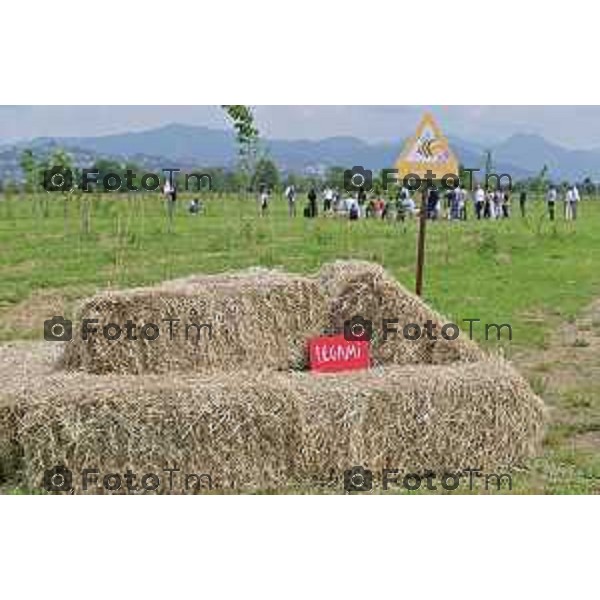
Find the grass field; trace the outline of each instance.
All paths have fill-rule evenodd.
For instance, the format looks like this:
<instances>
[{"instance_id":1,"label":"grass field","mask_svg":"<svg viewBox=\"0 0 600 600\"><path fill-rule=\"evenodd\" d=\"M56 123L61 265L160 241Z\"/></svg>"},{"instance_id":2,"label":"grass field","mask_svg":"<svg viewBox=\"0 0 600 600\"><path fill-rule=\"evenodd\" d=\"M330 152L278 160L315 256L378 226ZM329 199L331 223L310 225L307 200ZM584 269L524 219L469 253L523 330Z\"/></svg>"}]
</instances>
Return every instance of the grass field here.
<instances>
[{"instance_id":1,"label":"grass field","mask_svg":"<svg viewBox=\"0 0 600 600\"><path fill-rule=\"evenodd\" d=\"M414 286L416 222L403 224L370 220L354 222L322 217L310 221L299 216L290 220L284 200L274 198L268 216L260 218L254 201L230 196L205 199L206 214L194 217L185 212L186 199L181 197L171 233L168 227L163 201L159 196L104 195L86 199L91 214L89 233L82 224L83 200L56 195L0 197L0 340L41 339L43 321L57 313L71 317L75 301L101 288L137 286L196 272L217 272L255 265L280 266L294 272L310 272L334 258L359 258L379 262L411 290ZM529 202L529 215L525 220L515 213L510 220L495 222L470 220L465 223L436 222L428 224L424 299L454 322L469 329L462 319L480 319L482 323L510 323L514 339L483 341L484 328L475 326L476 339L493 351L502 351L524 373L552 410L543 454L514 477L514 493L600 493L600 302L600 202L589 200L582 204L577 224L565 223L561 215L554 224L545 219L542 201Z\"/></svg>"}]
</instances>

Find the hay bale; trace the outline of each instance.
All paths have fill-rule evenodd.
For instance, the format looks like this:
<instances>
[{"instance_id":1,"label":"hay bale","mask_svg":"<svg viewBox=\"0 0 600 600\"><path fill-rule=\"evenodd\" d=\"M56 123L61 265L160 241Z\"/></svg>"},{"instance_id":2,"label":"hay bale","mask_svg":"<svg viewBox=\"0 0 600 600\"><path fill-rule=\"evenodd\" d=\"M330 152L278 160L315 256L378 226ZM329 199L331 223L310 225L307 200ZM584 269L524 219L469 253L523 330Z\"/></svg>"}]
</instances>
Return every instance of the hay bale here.
<instances>
[{"instance_id":1,"label":"hay bale","mask_svg":"<svg viewBox=\"0 0 600 600\"><path fill-rule=\"evenodd\" d=\"M234 370L259 368L285 370L305 368L305 340L326 330L343 330L344 322L358 315L373 322L376 335L372 342L372 353L376 364L439 364L457 361L475 361L484 359L484 352L463 334L456 340L445 340L440 331L447 321L400 285L377 264L358 261L339 261L325 266L315 277L305 277L261 269L256 269L220 276L196 276L163 283L154 287L100 294L82 303L77 324L84 319L97 319L96 330L86 341L82 339L80 326L74 327L74 339L66 347L64 365L70 369L80 369L95 373L164 373L178 371ZM137 340L127 340L124 329L128 319L140 326L146 323L156 323L162 331L156 340L145 339L136 330ZM419 340L407 340L402 333L403 327L411 323L421 326L429 320L434 324L437 340L429 339L424 330ZM118 324L123 330L120 339L111 340L101 335L102 328L109 323ZM383 319L398 319L396 334L391 333L385 342L382 335ZM181 319L172 325L164 320Z\"/></svg>"},{"instance_id":2,"label":"hay bale","mask_svg":"<svg viewBox=\"0 0 600 600\"><path fill-rule=\"evenodd\" d=\"M34 387L39 375L44 375L55 370L55 365L62 352L61 345L45 347L42 353L31 349L40 346L19 342L0 345L0 380L3 384L0 388L0 482L14 479L18 476L22 458L22 449L17 440L19 417L17 402L18 397L25 395Z\"/></svg>"},{"instance_id":3,"label":"hay bale","mask_svg":"<svg viewBox=\"0 0 600 600\"><path fill-rule=\"evenodd\" d=\"M215 488L241 491L286 489L291 486L307 486L359 464L377 471L391 466L408 472L455 471L466 468L493 468L518 464L535 453L541 438L543 426L543 406L524 381L506 362L490 360L454 365L395 366L357 373L316 376L306 372L247 371L186 376L93 375L84 372L60 373L53 368L53 358L37 354L37 379L10 391L19 416L17 440L23 451L23 475L26 486L39 489L45 469L60 463L78 474L83 468L97 468L101 474L132 472L164 474L160 491L167 491L165 468L179 467L182 473L209 473ZM75 490L82 492L81 480L75 477Z\"/></svg>"},{"instance_id":4,"label":"hay bale","mask_svg":"<svg viewBox=\"0 0 600 600\"><path fill-rule=\"evenodd\" d=\"M0 456L10 457L10 473L20 472L26 486L39 489L45 469L62 464L76 473L96 467L102 475L127 472L164 474L158 491L168 491L166 468L179 468L181 473L209 474L218 490L283 490L291 486L308 486L360 464L377 471L392 467L407 472L454 472L470 468L491 469L519 464L536 453L543 432L544 406L517 372L506 361L490 358L468 339L407 341L400 335L371 343L377 368L362 372L322 375L286 369L303 366L306 339L326 328L342 328L344 322L358 314L378 324L385 318L399 318L397 328L430 320L440 327L446 321L375 265L353 261L324 266L315 277L300 277L272 271L254 270L226 276L192 277L142 289L101 294L83 303L81 317L99 319L98 329L107 323L154 323L170 316L191 322L192 311L199 319L216 321L211 341L192 348L193 340L167 336L146 340L112 342L96 335L85 343L77 334L66 347L62 363L57 363L61 343L0 347ZM74 489L83 491L79 476Z\"/></svg>"},{"instance_id":5,"label":"hay bale","mask_svg":"<svg viewBox=\"0 0 600 600\"><path fill-rule=\"evenodd\" d=\"M15 411L13 404L4 400L0 399L0 484L15 477L17 473L19 464L19 447L16 441L17 433L17 425Z\"/></svg>"},{"instance_id":6,"label":"hay bale","mask_svg":"<svg viewBox=\"0 0 600 600\"><path fill-rule=\"evenodd\" d=\"M308 337L321 333L326 324L326 301L315 279L260 269L252 269L244 272L220 276L198 276L167 282L154 287L100 294L84 302L79 312L78 323L84 319L97 319L99 323L92 325L98 330L86 340L82 339L80 326L74 327L74 339L66 346L64 367L98 373L159 373L218 369L228 371L249 368L284 369L303 368L305 360L305 344ZM109 323L118 324L123 330L120 339L110 340L102 335L102 328ZM148 322L160 327L159 337L154 340L145 339L139 330ZM136 340L126 340L125 325L129 319L137 325ZM179 322L165 321L178 318Z\"/></svg>"},{"instance_id":7,"label":"hay bale","mask_svg":"<svg viewBox=\"0 0 600 600\"><path fill-rule=\"evenodd\" d=\"M386 272L380 265L362 261L338 261L322 267L318 275L323 290L329 301L329 319L331 327L339 330L343 329L344 322L358 315L373 322L374 335L371 345L373 360L379 364L444 364L459 361L473 362L485 359L485 353L462 332L455 340L444 339L441 328L450 321L431 309L419 298L407 290ZM421 337L416 340L407 339L403 334L403 328L410 324L417 324L421 329ZM386 341L383 335L383 319L397 319L398 323L390 324L398 333L389 333ZM435 328L431 337L437 336L437 339L430 339L423 327L428 320ZM407 334L412 335L417 331L410 327ZM446 331L447 336L453 335L453 331Z\"/></svg>"}]
</instances>

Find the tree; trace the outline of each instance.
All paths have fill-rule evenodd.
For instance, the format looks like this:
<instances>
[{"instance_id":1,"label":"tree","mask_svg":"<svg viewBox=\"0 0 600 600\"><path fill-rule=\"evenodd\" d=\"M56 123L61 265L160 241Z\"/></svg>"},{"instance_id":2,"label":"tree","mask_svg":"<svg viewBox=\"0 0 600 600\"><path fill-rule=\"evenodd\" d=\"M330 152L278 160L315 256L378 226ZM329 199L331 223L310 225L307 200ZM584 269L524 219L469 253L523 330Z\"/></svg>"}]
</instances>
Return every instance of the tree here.
<instances>
[{"instance_id":1,"label":"tree","mask_svg":"<svg viewBox=\"0 0 600 600\"><path fill-rule=\"evenodd\" d=\"M267 158L262 158L257 162L252 179L252 189L257 190L261 184L266 185L268 189L275 190L279 188L279 173L277 167L273 161Z\"/></svg>"},{"instance_id":2,"label":"tree","mask_svg":"<svg viewBox=\"0 0 600 600\"><path fill-rule=\"evenodd\" d=\"M31 194L37 191L39 183L38 175L39 177L38 164L31 149L26 149L21 153L20 160L20 164L25 180L25 192Z\"/></svg>"},{"instance_id":3,"label":"tree","mask_svg":"<svg viewBox=\"0 0 600 600\"><path fill-rule=\"evenodd\" d=\"M542 194L548 184L548 167L545 163L537 176L533 179L532 183L532 187L534 191L538 194Z\"/></svg>"},{"instance_id":4,"label":"tree","mask_svg":"<svg viewBox=\"0 0 600 600\"><path fill-rule=\"evenodd\" d=\"M487 186L488 179L490 174L493 173L493 161L492 154L491 150L486 150L485 155L485 178L486 184Z\"/></svg>"},{"instance_id":5,"label":"tree","mask_svg":"<svg viewBox=\"0 0 600 600\"><path fill-rule=\"evenodd\" d=\"M473 190L475 187L475 180L474 173L470 171L466 171L462 162L459 166L459 173L458 173L460 184L469 190Z\"/></svg>"},{"instance_id":6,"label":"tree","mask_svg":"<svg viewBox=\"0 0 600 600\"><path fill-rule=\"evenodd\" d=\"M97 184L88 183L88 189L97 189L103 192L116 191L112 189L118 182L113 178L104 179L110 174L114 174L121 178L122 184L124 179L125 170L118 161L102 158L95 161L92 169L98 171L97 175L94 176L97 178ZM107 189L105 183L109 185Z\"/></svg>"},{"instance_id":7,"label":"tree","mask_svg":"<svg viewBox=\"0 0 600 600\"><path fill-rule=\"evenodd\" d=\"M247 188L255 169L258 153L259 132L254 122L254 116L251 108L245 105L221 105L233 123L236 133L240 166L244 181L243 188Z\"/></svg>"},{"instance_id":8,"label":"tree","mask_svg":"<svg viewBox=\"0 0 600 600\"><path fill-rule=\"evenodd\" d=\"M596 187L591 178L591 177L587 176L583 181L582 183L582 187L585 194L591 197L591 196L595 196L596 192Z\"/></svg>"},{"instance_id":9,"label":"tree","mask_svg":"<svg viewBox=\"0 0 600 600\"><path fill-rule=\"evenodd\" d=\"M343 189L344 185L344 176L345 168L340 166L332 166L326 169L325 178L326 185L334 188Z\"/></svg>"}]
</instances>

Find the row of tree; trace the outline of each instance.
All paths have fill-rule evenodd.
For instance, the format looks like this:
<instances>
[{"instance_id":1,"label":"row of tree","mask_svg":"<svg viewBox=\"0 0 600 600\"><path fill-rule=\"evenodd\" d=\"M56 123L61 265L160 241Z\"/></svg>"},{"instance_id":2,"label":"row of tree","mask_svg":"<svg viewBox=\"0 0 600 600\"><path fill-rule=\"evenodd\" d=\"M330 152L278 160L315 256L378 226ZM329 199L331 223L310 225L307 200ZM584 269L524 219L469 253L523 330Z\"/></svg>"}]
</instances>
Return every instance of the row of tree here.
<instances>
[{"instance_id":1,"label":"row of tree","mask_svg":"<svg viewBox=\"0 0 600 600\"><path fill-rule=\"evenodd\" d=\"M262 185L275 192L281 192L289 185L294 185L298 192L306 192L313 187L319 189L325 187L344 189L345 167L335 166L327 168L324 172L311 174L281 173L276 164L266 155L252 161L243 159L237 169L215 168L198 168L192 172L209 175L210 181L210 191L222 193L256 192ZM31 150L27 149L21 154L20 163L23 174L23 182L19 185L9 182L0 183L0 191L33 193L43 191L45 174L49 170L57 167L71 171L74 182L81 182L82 169L74 165L72 158L67 152L57 148L52 154L37 158ZM141 187L139 178L145 169L132 162L120 162L109 159L97 159L90 168L98 172L95 176L97 183L91 183L88 189L98 192L108 192L113 191L110 185L105 187L106 175L116 175L125 182L128 171L137 174L136 187ZM542 194L551 183L566 187L568 182L551 182L545 165L538 175L524 180L512 182L514 192L525 189ZM596 195L600 190L588 176L578 184L581 192L589 196ZM373 191L378 194L384 193L382 172L373 172ZM195 179L190 179L189 190L194 191L207 190L206 181L200 182ZM476 182L471 180L471 175L461 168L460 177L462 183L468 187L474 186ZM478 181L484 184L486 174L477 173ZM244 142L247 146L247 132L244 128L242 136ZM244 159L252 152L247 147L244 151ZM180 182L186 173L180 173ZM124 185L120 191L128 191Z\"/></svg>"}]
</instances>

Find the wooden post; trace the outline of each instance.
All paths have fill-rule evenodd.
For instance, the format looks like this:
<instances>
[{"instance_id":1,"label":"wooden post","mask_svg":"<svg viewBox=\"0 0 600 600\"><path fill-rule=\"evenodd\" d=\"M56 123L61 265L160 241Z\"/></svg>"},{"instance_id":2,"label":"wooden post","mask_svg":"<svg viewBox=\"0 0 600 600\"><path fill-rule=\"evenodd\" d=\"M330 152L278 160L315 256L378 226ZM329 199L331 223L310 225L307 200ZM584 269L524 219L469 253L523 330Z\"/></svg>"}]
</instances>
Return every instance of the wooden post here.
<instances>
[{"instance_id":1,"label":"wooden post","mask_svg":"<svg viewBox=\"0 0 600 600\"><path fill-rule=\"evenodd\" d=\"M426 186L422 193L421 205L419 219L419 226L417 252L416 275L416 287L415 292L418 297L422 296L423 274L425 254L425 238L427 215L427 204L428 190Z\"/></svg>"}]
</instances>

